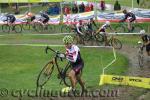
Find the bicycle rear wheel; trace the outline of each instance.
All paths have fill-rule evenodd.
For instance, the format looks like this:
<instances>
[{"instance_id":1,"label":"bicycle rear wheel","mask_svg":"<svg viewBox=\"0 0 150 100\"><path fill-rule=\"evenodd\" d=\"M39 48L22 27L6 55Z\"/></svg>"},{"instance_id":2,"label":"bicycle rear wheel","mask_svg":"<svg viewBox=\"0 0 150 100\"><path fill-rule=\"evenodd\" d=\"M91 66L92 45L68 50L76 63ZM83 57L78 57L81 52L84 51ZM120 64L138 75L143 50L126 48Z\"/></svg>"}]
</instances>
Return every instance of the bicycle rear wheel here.
<instances>
[{"instance_id":1,"label":"bicycle rear wheel","mask_svg":"<svg viewBox=\"0 0 150 100\"><path fill-rule=\"evenodd\" d=\"M125 28L121 26L117 26L115 29L116 32L117 30L117 33L124 33L125 32Z\"/></svg>"},{"instance_id":2,"label":"bicycle rear wheel","mask_svg":"<svg viewBox=\"0 0 150 100\"><path fill-rule=\"evenodd\" d=\"M38 76L37 81L37 87L41 87L44 86L51 76L52 73L54 69L54 65L52 61L51 61L47 63L41 71Z\"/></svg>"},{"instance_id":3,"label":"bicycle rear wheel","mask_svg":"<svg viewBox=\"0 0 150 100\"><path fill-rule=\"evenodd\" d=\"M21 33L22 31L22 26L18 24L14 26L15 32L17 33Z\"/></svg>"},{"instance_id":4,"label":"bicycle rear wheel","mask_svg":"<svg viewBox=\"0 0 150 100\"><path fill-rule=\"evenodd\" d=\"M4 24L3 26L2 24L2 31L8 33L10 32L10 26L8 24Z\"/></svg>"},{"instance_id":5,"label":"bicycle rear wheel","mask_svg":"<svg viewBox=\"0 0 150 100\"><path fill-rule=\"evenodd\" d=\"M38 22L35 22L34 24L34 28L37 32L41 33L39 32L43 32L43 28L44 29L42 24Z\"/></svg>"},{"instance_id":6,"label":"bicycle rear wheel","mask_svg":"<svg viewBox=\"0 0 150 100\"><path fill-rule=\"evenodd\" d=\"M139 50L138 55L138 63L141 68L144 66L144 59L143 55Z\"/></svg>"},{"instance_id":7,"label":"bicycle rear wheel","mask_svg":"<svg viewBox=\"0 0 150 100\"><path fill-rule=\"evenodd\" d=\"M133 32L135 33L139 33L143 28L141 26L137 25L133 27Z\"/></svg>"},{"instance_id":8,"label":"bicycle rear wheel","mask_svg":"<svg viewBox=\"0 0 150 100\"><path fill-rule=\"evenodd\" d=\"M111 39L110 42L111 46L112 46L116 49L121 49L122 48L122 44L121 41L115 38L113 39Z\"/></svg>"}]
</instances>

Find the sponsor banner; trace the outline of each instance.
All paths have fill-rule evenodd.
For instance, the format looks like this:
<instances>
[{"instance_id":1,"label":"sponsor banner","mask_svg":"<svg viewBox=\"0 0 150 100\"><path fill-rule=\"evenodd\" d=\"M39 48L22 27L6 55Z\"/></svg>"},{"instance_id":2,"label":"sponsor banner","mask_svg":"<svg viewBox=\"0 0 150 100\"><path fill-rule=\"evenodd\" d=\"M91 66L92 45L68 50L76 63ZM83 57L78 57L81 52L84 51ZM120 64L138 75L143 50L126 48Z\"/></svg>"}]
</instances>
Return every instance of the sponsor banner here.
<instances>
[{"instance_id":1,"label":"sponsor banner","mask_svg":"<svg viewBox=\"0 0 150 100\"><path fill-rule=\"evenodd\" d=\"M135 77L124 76L110 75L101 75L100 80L100 81L99 85L108 84L122 85L135 86L135 87L148 88L150 89L150 78Z\"/></svg>"},{"instance_id":2,"label":"sponsor banner","mask_svg":"<svg viewBox=\"0 0 150 100\"><path fill-rule=\"evenodd\" d=\"M17 3L15 2L20 3L30 3L28 2L32 3L45 2L62 2L64 0L0 0L0 3Z\"/></svg>"},{"instance_id":3,"label":"sponsor banner","mask_svg":"<svg viewBox=\"0 0 150 100\"><path fill-rule=\"evenodd\" d=\"M82 20L87 20L94 17L94 11L89 11L91 12L87 12L76 14L72 14L64 15L63 18L64 18L63 21L64 23L71 24L75 22L75 21Z\"/></svg>"}]
</instances>

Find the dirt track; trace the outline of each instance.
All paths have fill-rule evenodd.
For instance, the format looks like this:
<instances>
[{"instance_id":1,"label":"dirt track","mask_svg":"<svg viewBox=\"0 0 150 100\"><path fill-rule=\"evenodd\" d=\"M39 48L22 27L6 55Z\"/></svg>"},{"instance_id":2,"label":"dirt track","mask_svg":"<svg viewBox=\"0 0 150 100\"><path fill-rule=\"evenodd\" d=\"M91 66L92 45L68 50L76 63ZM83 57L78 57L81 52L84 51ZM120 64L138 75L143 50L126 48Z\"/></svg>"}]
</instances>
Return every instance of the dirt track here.
<instances>
[{"instance_id":1,"label":"dirt track","mask_svg":"<svg viewBox=\"0 0 150 100\"><path fill-rule=\"evenodd\" d=\"M146 57L145 60L145 62L143 63L145 63L143 68L140 68L138 64L137 55L137 48L130 46L124 46L119 52L127 56L129 60L129 67L127 75L131 76L135 76L144 77L150 78L150 57ZM117 99L122 100L129 100L129 99L131 100L135 99L136 100L149 100L150 96L150 90L138 88L132 87L123 87L125 88L121 88L119 89L121 94L120 93L120 97Z\"/></svg>"}]
</instances>

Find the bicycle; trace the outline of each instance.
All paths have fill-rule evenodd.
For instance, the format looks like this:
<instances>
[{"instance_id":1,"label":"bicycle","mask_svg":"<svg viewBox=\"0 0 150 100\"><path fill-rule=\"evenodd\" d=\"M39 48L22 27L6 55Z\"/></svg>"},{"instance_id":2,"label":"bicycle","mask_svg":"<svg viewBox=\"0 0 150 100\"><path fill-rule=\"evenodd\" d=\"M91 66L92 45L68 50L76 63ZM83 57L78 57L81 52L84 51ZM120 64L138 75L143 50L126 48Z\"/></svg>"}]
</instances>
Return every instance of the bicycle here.
<instances>
[{"instance_id":1,"label":"bicycle","mask_svg":"<svg viewBox=\"0 0 150 100\"><path fill-rule=\"evenodd\" d=\"M60 57L61 53L58 51L56 51L51 48L47 46L45 49L46 55L48 52L48 50L52 51L54 54L54 56L52 60L48 61L48 62L43 68L40 72L39 74L36 82L37 88L39 87L41 88L47 83L51 76L55 67L56 67L56 68L58 72L58 77L61 81L60 80L60 84L62 84L62 81L66 86L70 87L71 86L70 83L71 85L69 78L67 78L68 71L71 69L71 66L69 62L66 64L64 68L61 68L59 64L58 63L58 58L60 58L61 62L63 58Z\"/></svg>"},{"instance_id":2,"label":"bicycle","mask_svg":"<svg viewBox=\"0 0 150 100\"><path fill-rule=\"evenodd\" d=\"M12 32L10 31L15 31L17 33L21 33L22 31L22 26L19 24L9 24L8 20L7 23L2 25L2 31L8 33Z\"/></svg>"},{"instance_id":3,"label":"bicycle","mask_svg":"<svg viewBox=\"0 0 150 100\"><path fill-rule=\"evenodd\" d=\"M144 47L141 41L139 41L138 44L139 44L138 49L138 53L137 51L138 55L137 53L138 59L138 63L141 68L144 66L144 58L143 49Z\"/></svg>"},{"instance_id":4,"label":"bicycle","mask_svg":"<svg viewBox=\"0 0 150 100\"><path fill-rule=\"evenodd\" d=\"M107 45L114 47L116 49L121 49L122 48L122 44L120 40L114 37L113 33L108 40L107 40L108 45L107 43ZM103 39L102 39L104 43L106 40L105 39L106 35L105 37L103 33Z\"/></svg>"},{"instance_id":5,"label":"bicycle","mask_svg":"<svg viewBox=\"0 0 150 100\"><path fill-rule=\"evenodd\" d=\"M127 23L123 22L119 22L119 25L116 26L115 29L118 33L128 32L130 31L126 29L129 29L127 27ZM135 24L130 25L132 26L132 30L130 32L134 33L138 32L143 29L142 26L138 25L134 23Z\"/></svg>"},{"instance_id":6,"label":"bicycle","mask_svg":"<svg viewBox=\"0 0 150 100\"><path fill-rule=\"evenodd\" d=\"M102 42L103 40L104 42L103 38L104 39L102 35L101 34L90 31L86 31L86 33L84 37L84 41L88 43L88 42L92 42L92 45L95 41L97 45L100 46Z\"/></svg>"}]
</instances>

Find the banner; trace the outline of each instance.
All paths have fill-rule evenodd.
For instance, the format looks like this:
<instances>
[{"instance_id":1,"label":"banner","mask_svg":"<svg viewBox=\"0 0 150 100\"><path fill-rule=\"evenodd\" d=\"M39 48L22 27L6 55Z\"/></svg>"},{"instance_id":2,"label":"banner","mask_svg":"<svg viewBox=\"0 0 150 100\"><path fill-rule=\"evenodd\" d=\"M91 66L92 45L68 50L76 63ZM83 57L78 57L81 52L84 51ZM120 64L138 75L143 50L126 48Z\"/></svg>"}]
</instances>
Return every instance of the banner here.
<instances>
[{"instance_id":1,"label":"banner","mask_svg":"<svg viewBox=\"0 0 150 100\"><path fill-rule=\"evenodd\" d=\"M64 0L0 0L0 3L33 3L46 2L62 2Z\"/></svg>"},{"instance_id":2,"label":"banner","mask_svg":"<svg viewBox=\"0 0 150 100\"><path fill-rule=\"evenodd\" d=\"M101 75L100 77L100 81L99 85L108 84L123 85L133 86L137 87L146 88L150 89L150 78L135 77L124 76L110 75Z\"/></svg>"}]
</instances>

